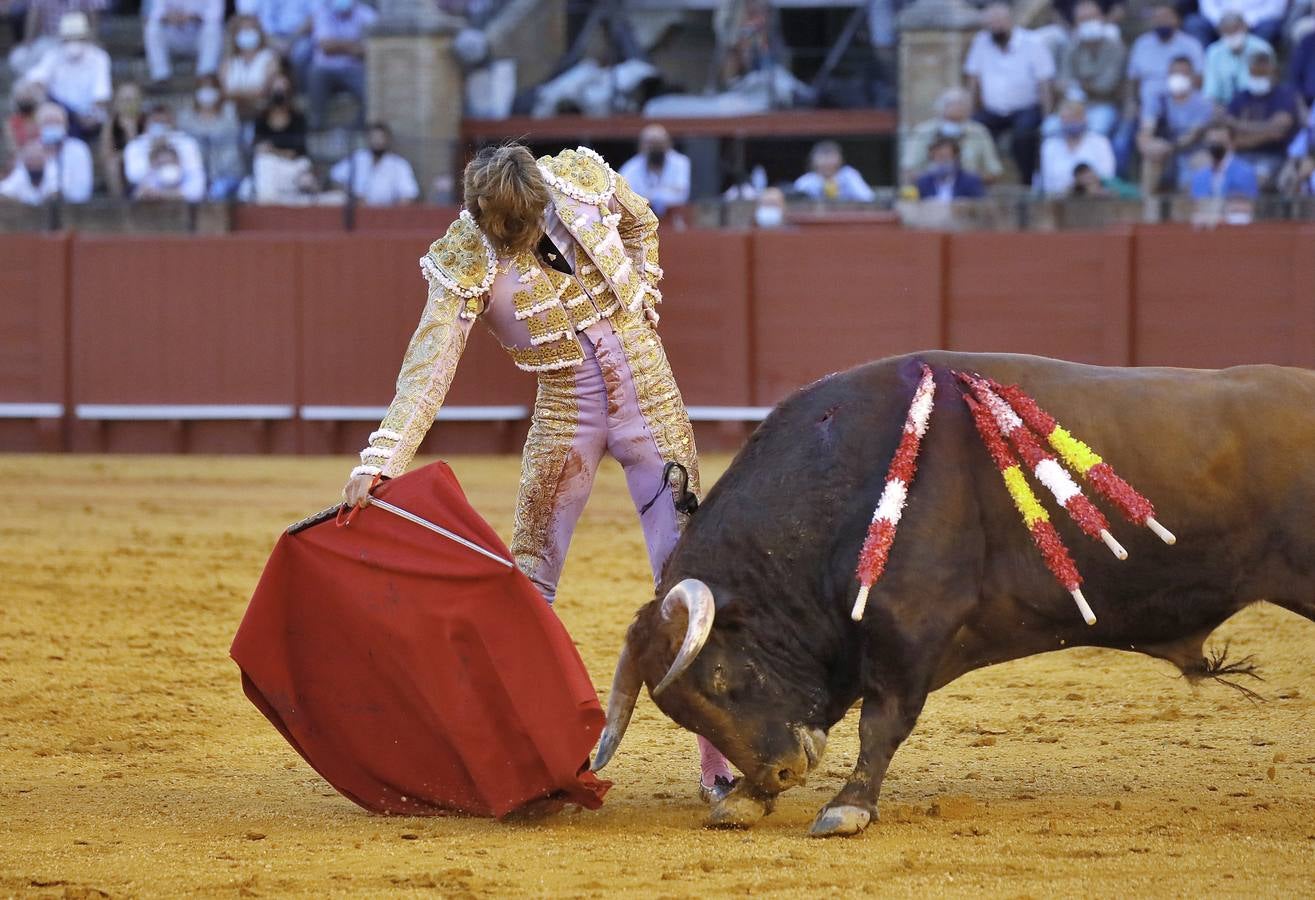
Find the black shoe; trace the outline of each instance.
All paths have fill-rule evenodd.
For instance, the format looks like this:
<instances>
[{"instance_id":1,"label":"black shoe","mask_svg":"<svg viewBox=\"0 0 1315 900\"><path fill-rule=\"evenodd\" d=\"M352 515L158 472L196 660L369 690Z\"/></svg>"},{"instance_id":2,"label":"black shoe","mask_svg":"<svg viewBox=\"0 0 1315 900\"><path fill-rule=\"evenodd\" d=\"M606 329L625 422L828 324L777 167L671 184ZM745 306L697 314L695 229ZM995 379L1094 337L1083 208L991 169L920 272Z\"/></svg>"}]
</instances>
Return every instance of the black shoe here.
<instances>
[{"instance_id":1,"label":"black shoe","mask_svg":"<svg viewBox=\"0 0 1315 900\"><path fill-rule=\"evenodd\" d=\"M724 776L717 776L712 786L708 786L700 783L699 790L700 799L704 802L710 804L717 803L724 799L736 786L740 782L739 778L728 778Z\"/></svg>"}]
</instances>

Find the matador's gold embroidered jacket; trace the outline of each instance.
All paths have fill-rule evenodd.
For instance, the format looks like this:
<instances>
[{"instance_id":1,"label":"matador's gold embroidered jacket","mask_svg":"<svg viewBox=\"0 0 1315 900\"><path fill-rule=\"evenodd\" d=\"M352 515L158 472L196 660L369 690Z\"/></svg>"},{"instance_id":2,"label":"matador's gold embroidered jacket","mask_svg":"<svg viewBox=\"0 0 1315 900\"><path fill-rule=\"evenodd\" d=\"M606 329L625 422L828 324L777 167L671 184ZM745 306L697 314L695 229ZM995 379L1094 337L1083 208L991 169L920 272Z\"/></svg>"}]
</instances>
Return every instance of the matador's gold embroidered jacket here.
<instances>
[{"instance_id":1,"label":"matador's gold embroidered jacket","mask_svg":"<svg viewBox=\"0 0 1315 900\"><path fill-rule=\"evenodd\" d=\"M660 301L657 220L646 202L592 150L583 147L539 159L540 170L550 187L551 201L544 214L549 232L560 222L572 237L574 277L543 265L531 251L500 259L471 216L465 210L419 262L429 285L428 299L418 327L408 347L398 379L396 394L378 430L372 433L353 474L400 475L406 470L446 396L473 322L481 318L520 368L540 373L572 368L585 359L577 334L604 317L649 312Z\"/></svg>"}]
</instances>

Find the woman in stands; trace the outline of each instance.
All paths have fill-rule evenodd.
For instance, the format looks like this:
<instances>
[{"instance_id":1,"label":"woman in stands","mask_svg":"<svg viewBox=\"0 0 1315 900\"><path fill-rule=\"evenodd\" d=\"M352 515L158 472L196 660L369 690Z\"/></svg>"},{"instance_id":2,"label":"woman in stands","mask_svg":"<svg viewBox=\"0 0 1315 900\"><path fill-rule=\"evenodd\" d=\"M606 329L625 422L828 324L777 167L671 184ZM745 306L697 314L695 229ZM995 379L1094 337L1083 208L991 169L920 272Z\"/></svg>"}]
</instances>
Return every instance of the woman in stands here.
<instances>
[{"instance_id":1,"label":"woman in stands","mask_svg":"<svg viewBox=\"0 0 1315 900\"><path fill-rule=\"evenodd\" d=\"M552 603L569 543L603 455L610 454L621 463L640 516L655 581L678 538L682 522L677 489L667 485L667 463L683 465L691 490L698 491L697 459L692 427L657 333L658 223L646 202L593 151L583 147L536 161L524 146L512 145L482 150L464 171L464 212L420 261L429 285L427 306L404 358L394 400L343 491L349 505L366 505L373 480L404 473L442 404L474 321L481 318L521 369L537 373L539 385L532 425L526 442L512 548L517 564ZM717 800L729 790L733 777L726 759L700 736L703 797Z\"/></svg>"}]
</instances>

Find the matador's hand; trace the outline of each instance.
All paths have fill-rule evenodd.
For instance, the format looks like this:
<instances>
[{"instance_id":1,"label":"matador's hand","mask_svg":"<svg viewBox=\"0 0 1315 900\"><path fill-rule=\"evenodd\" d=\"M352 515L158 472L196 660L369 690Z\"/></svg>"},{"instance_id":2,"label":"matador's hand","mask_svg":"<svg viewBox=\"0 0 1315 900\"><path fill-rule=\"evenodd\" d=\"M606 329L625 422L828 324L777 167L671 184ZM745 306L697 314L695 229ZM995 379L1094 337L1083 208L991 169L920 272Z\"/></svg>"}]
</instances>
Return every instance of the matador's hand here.
<instances>
[{"instance_id":1,"label":"matador's hand","mask_svg":"<svg viewBox=\"0 0 1315 900\"><path fill-rule=\"evenodd\" d=\"M370 496L369 492L373 482L373 476L365 474L350 477L344 488L343 494L345 502L349 507L363 507L369 504Z\"/></svg>"},{"instance_id":2,"label":"matador's hand","mask_svg":"<svg viewBox=\"0 0 1315 900\"><path fill-rule=\"evenodd\" d=\"M645 317L652 326L656 328L660 320L660 316L656 310L656 309L650 306L645 306Z\"/></svg>"}]
</instances>

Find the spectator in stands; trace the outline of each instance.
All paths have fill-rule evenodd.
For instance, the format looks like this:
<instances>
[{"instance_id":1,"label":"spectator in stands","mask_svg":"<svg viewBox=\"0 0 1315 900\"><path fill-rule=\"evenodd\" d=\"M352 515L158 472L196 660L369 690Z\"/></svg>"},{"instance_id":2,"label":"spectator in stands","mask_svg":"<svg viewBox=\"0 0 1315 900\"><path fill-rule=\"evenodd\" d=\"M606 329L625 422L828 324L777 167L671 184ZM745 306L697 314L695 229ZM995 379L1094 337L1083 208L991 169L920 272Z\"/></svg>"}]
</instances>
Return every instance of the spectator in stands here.
<instances>
[{"instance_id":1,"label":"spectator in stands","mask_svg":"<svg viewBox=\"0 0 1315 900\"><path fill-rule=\"evenodd\" d=\"M1215 223L1221 218L1233 224L1243 224L1251 219L1254 201L1260 194L1255 170L1249 163L1234 154L1233 149L1234 132L1232 126L1224 123L1209 126L1204 139L1210 163L1194 172L1190 184L1191 197L1197 202L1196 220L1203 223Z\"/></svg>"},{"instance_id":2,"label":"spectator in stands","mask_svg":"<svg viewBox=\"0 0 1315 900\"><path fill-rule=\"evenodd\" d=\"M254 127L254 144L257 149L277 153L289 159L307 155L307 122L305 116L296 108L292 95L292 85L285 76L280 76L272 83L269 103L258 117Z\"/></svg>"},{"instance_id":3,"label":"spectator in stands","mask_svg":"<svg viewBox=\"0 0 1315 900\"><path fill-rule=\"evenodd\" d=\"M1085 100L1089 129L1109 137L1113 133L1119 117L1119 102L1126 64L1127 52L1117 30L1109 27L1099 4L1093 0L1081 0L1074 7L1075 24L1072 42L1066 48L1061 57L1059 76L1060 93L1069 98Z\"/></svg>"},{"instance_id":4,"label":"spectator in stands","mask_svg":"<svg viewBox=\"0 0 1315 900\"><path fill-rule=\"evenodd\" d=\"M12 71L21 76L44 57L47 52L60 42L59 31L62 15L71 12L82 12L87 15L91 34L96 34L99 12L108 6L108 0L27 0L23 32L25 38L10 51L9 62Z\"/></svg>"},{"instance_id":5,"label":"spectator in stands","mask_svg":"<svg viewBox=\"0 0 1315 900\"><path fill-rule=\"evenodd\" d=\"M771 67L778 56L772 6L765 0L720 0L714 11L714 30L721 59L720 83L725 86L749 73Z\"/></svg>"},{"instance_id":6,"label":"spectator in stands","mask_svg":"<svg viewBox=\"0 0 1315 900\"><path fill-rule=\"evenodd\" d=\"M144 40L151 81L157 86L169 79L171 72L171 53L196 57L196 74L201 75L213 74L217 71L223 47L224 0L153 0L145 23Z\"/></svg>"},{"instance_id":7,"label":"spectator in stands","mask_svg":"<svg viewBox=\"0 0 1315 900\"><path fill-rule=\"evenodd\" d=\"M1257 52L1272 53L1273 49L1268 42L1248 32L1246 23L1242 16L1234 11L1222 15L1219 26L1220 38L1206 49L1203 93L1209 100L1227 106L1248 76L1248 60Z\"/></svg>"},{"instance_id":8,"label":"spectator in stands","mask_svg":"<svg viewBox=\"0 0 1315 900\"><path fill-rule=\"evenodd\" d=\"M1167 90L1155 107L1143 110L1137 140L1138 149L1142 156L1141 191L1147 197L1161 190L1185 187L1193 167L1193 157L1200 154L1203 135L1216 113L1216 106L1197 89L1191 61L1184 56L1173 61L1166 83Z\"/></svg>"},{"instance_id":9,"label":"spectator in stands","mask_svg":"<svg viewBox=\"0 0 1315 900\"><path fill-rule=\"evenodd\" d=\"M1315 107L1311 107L1306 125L1298 133L1288 148L1288 161L1279 179L1280 190L1286 195L1309 195L1315 183L1315 127Z\"/></svg>"},{"instance_id":10,"label":"spectator in stands","mask_svg":"<svg viewBox=\"0 0 1315 900\"><path fill-rule=\"evenodd\" d=\"M267 45L266 38L259 19L254 16L236 16L230 27L227 54L221 68L220 80L224 93L235 106L238 116L244 121L251 121L267 103L272 84L280 73L279 55Z\"/></svg>"},{"instance_id":11,"label":"spectator in stands","mask_svg":"<svg viewBox=\"0 0 1315 900\"><path fill-rule=\"evenodd\" d=\"M1101 179L1112 178L1115 173L1115 162L1113 150L1108 137L1088 128L1086 108L1080 101L1067 100L1060 107L1060 133L1045 140L1041 150L1041 187L1048 196L1061 196L1069 192L1072 186L1074 169L1081 162L1091 166Z\"/></svg>"},{"instance_id":12,"label":"spectator in stands","mask_svg":"<svg viewBox=\"0 0 1315 900\"><path fill-rule=\"evenodd\" d=\"M12 169L0 183L0 199L32 206L41 205L58 194L58 181L53 166L48 166L46 149L37 141L32 141L20 147Z\"/></svg>"},{"instance_id":13,"label":"spectator in stands","mask_svg":"<svg viewBox=\"0 0 1315 900\"><path fill-rule=\"evenodd\" d=\"M349 92L357 101L356 127L364 123L365 87L365 35L377 18L375 11L356 0L327 0L315 13L313 30L315 49L308 75L308 87L311 129L319 130L324 127L328 101L335 92Z\"/></svg>"},{"instance_id":14,"label":"spectator in stands","mask_svg":"<svg viewBox=\"0 0 1315 900\"><path fill-rule=\"evenodd\" d=\"M10 28L12 44L16 45L22 43L25 38L25 28L28 11L27 0L0 0L0 19Z\"/></svg>"},{"instance_id":15,"label":"spectator in stands","mask_svg":"<svg viewBox=\"0 0 1315 900\"><path fill-rule=\"evenodd\" d=\"M94 181L91 152L85 143L69 134L67 112L57 104L46 102L36 112L38 141L26 143L20 150L20 163L10 175L11 198L26 203L38 204L58 195L66 203L85 203L91 198Z\"/></svg>"},{"instance_id":16,"label":"spectator in stands","mask_svg":"<svg viewBox=\"0 0 1315 900\"><path fill-rule=\"evenodd\" d=\"M1287 84L1276 83L1276 62L1271 52L1263 51L1255 54L1249 59L1249 73L1243 87L1227 107L1227 120L1234 130L1233 144L1237 152L1255 169L1259 184L1263 187L1271 186L1287 155L1288 146L1298 130L1301 117L1299 103L1295 91Z\"/></svg>"},{"instance_id":17,"label":"spectator in stands","mask_svg":"<svg viewBox=\"0 0 1315 900\"><path fill-rule=\"evenodd\" d=\"M686 205L689 201L691 164L689 158L674 149L671 138L666 129L659 124L649 124L642 129L638 145L638 153L621 167L620 173L636 192L647 199L656 215L663 216L669 208Z\"/></svg>"},{"instance_id":18,"label":"spectator in stands","mask_svg":"<svg viewBox=\"0 0 1315 900\"><path fill-rule=\"evenodd\" d=\"M1307 105L1315 108L1315 28L1301 38L1293 52L1290 62L1290 80Z\"/></svg>"},{"instance_id":19,"label":"spectator in stands","mask_svg":"<svg viewBox=\"0 0 1315 900\"><path fill-rule=\"evenodd\" d=\"M784 193L781 189L774 187L767 187L762 190L756 202L754 213L754 226L761 229L774 229L783 227L786 223L786 198Z\"/></svg>"},{"instance_id":20,"label":"spectator in stands","mask_svg":"<svg viewBox=\"0 0 1315 900\"><path fill-rule=\"evenodd\" d=\"M960 149L957 141L949 137L938 137L930 146L930 161L923 173L915 182L920 199L947 202L960 199L978 199L985 196L985 189L982 180L977 176L962 169L960 165Z\"/></svg>"},{"instance_id":21,"label":"spectator in stands","mask_svg":"<svg viewBox=\"0 0 1315 900\"><path fill-rule=\"evenodd\" d=\"M373 122L369 127L367 137L368 148L359 149L349 157L338 162L331 170L330 177L335 184L349 189L351 194L365 204L373 206L392 206L416 202L421 195L412 167L406 159L392 151L392 132L384 122Z\"/></svg>"},{"instance_id":22,"label":"spectator in stands","mask_svg":"<svg viewBox=\"0 0 1315 900\"><path fill-rule=\"evenodd\" d=\"M810 171L799 177L793 184L793 190L814 200L853 202L871 202L876 195L857 171L844 163L842 152L838 144L833 141L823 141L813 147L809 157Z\"/></svg>"},{"instance_id":23,"label":"spectator in stands","mask_svg":"<svg viewBox=\"0 0 1315 900\"><path fill-rule=\"evenodd\" d=\"M1041 41L1030 33L1014 26L1010 6L994 1L983 13L984 28L973 37L964 67L970 90L978 100L977 120L986 126L996 139L1007 132L1010 136L1011 152L1023 182L1030 182L1037 165L1037 150L1041 123L1052 104L1052 91L1055 68L1051 54Z\"/></svg>"},{"instance_id":24,"label":"spectator in stands","mask_svg":"<svg viewBox=\"0 0 1315 900\"><path fill-rule=\"evenodd\" d=\"M94 138L99 132L105 118L105 108L112 95L110 56L93 42L89 19L84 12L70 12L61 17L59 29L60 43L49 50L25 76L24 83L40 84L49 99L63 107L69 114L69 133L80 140Z\"/></svg>"},{"instance_id":25,"label":"spectator in stands","mask_svg":"<svg viewBox=\"0 0 1315 900\"><path fill-rule=\"evenodd\" d=\"M310 63L315 49L313 34L314 14L318 4L317 0L255 0L254 9L269 45L288 61L298 84L307 84Z\"/></svg>"},{"instance_id":26,"label":"spectator in stands","mask_svg":"<svg viewBox=\"0 0 1315 900\"><path fill-rule=\"evenodd\" d=\"M234 195L246 172L241 149L241 125L233 103L226 100L217 75L209 75L200 79L191 105L182 110L179 116L179 129L197 141L201 149L209 199L217 201L228 200Z\"/></svg>"},{"instance_id":27,"label":"spectator in stands","mask_svg":"<svg viewBox=\"0 0 1315 900\"><path fill-rule=\"evenodd\" d=\"M168 139L158 138L151 144L148 156L148 166L135 188L134 199L141 201L181 201L196 203L204 199L205 189L204 177L195 171L189 172L182 164L179 153Z\"/></svg>"},{"instance_id":28,"label":"spectator in stands","mask_svg":"<svg viewBox=\"0 0 1315 900\"><path fill-rule=\"evenodd\" d=\"M124 176L123 155L128 144L144 132L146 122L142 107L142 97L140 87L134 82L125 82L116 88L108 122L101 132L100 157L104 168L107 185L112 195L121 198L129 194Z\"/></svg>"},{"instance_id":29,"label":"spectator in stands","mask_svg":"<svg viewBox=\"0 0 1315 900\"><path fill-rule=\"evenodd\" d=\"M1204 46L1213 43L1223 31L1223 20L1225 15L1231 12L1239 13L1252 32L1272 46L1278 44L1288 9L1289 0L1199 0L1198 11L1187 16L1183 25L1185 31L1195 37Z\"/></svg>"},{"instance_id":30,"label":"spectator in stands","mask_svg":"<svg viewBox=\"0 0 1315 900\"><path fill-rule=\"evenodd\" d=\"M45 98L44 91L40 85L29 83L17 85L11 98L14 110L5 122L5 136L7 148L15 152L38 138L38 130L35 113Z\"/></svg>"},{"instance_id":31,"label":"spectator in stands","mask_svg":"<svg viewBox=\"0 0 1315 900\"><path fill-rule=\"evenodd\" d=\"M1070 197L1106 198L1132 200L1138 199L1139 195L1136 187L1113 176L1102 178L1092 166L1084 162L1076 165L1073 170Z\"/></svg>"},{"instance_id":32,"label":"spectator in stands","mask_svg":"<svg viewBox=\"0 0 1315 900\"><path fill-rule=\"evenodd\" d=\"M928 163L932 142L941 137L953 138L958 144L961 168L965 171L973 173L987 183L994 182L1002 175L1003 170L993 138L984 125L970 118L972 110L972 97L966 90L956 87L948 90L939 97L936 104L937 116L916 125L904 142L901 165L903 182L911 185Z\"/></svg>"},{"instance_id":33,"label":"spectator in stands","mask_svg":"<svg viewBox=\"0 0 1315 900\"><path fill-rule=\"evenodd\" d=\"M163 103L154 105L148 113L144 131L126 145L124 152L124 174L131 196L137 196L141 184L153 166L152 155L159 144L167 144L174 150L174 158L182 170L182 192L193 202L198 202L205 194L205 170L200 147L195 139L175 128L173 112Z\"/></svg>"},{"instance_id":34,"label":"spectator in stands","mask_svg":"<svg viewBox=\"0 0 1315 900\"><path fill-rule=\"evenodd\" d=\"M1176 9L1166 0L1158 0L1151 12L1152 30L1140 35L1132 45L1128 65L1129 90L1128 95L1129 106L1124 115L1130 121L1139 121L1145 110L1156 110L1165 91L1166 82L1172 62L1182 56L1191 61L1194 72L1203 72L1204 52L1200 41L1178 29L1180 20Z\"/></svg>"}]
</instances>

